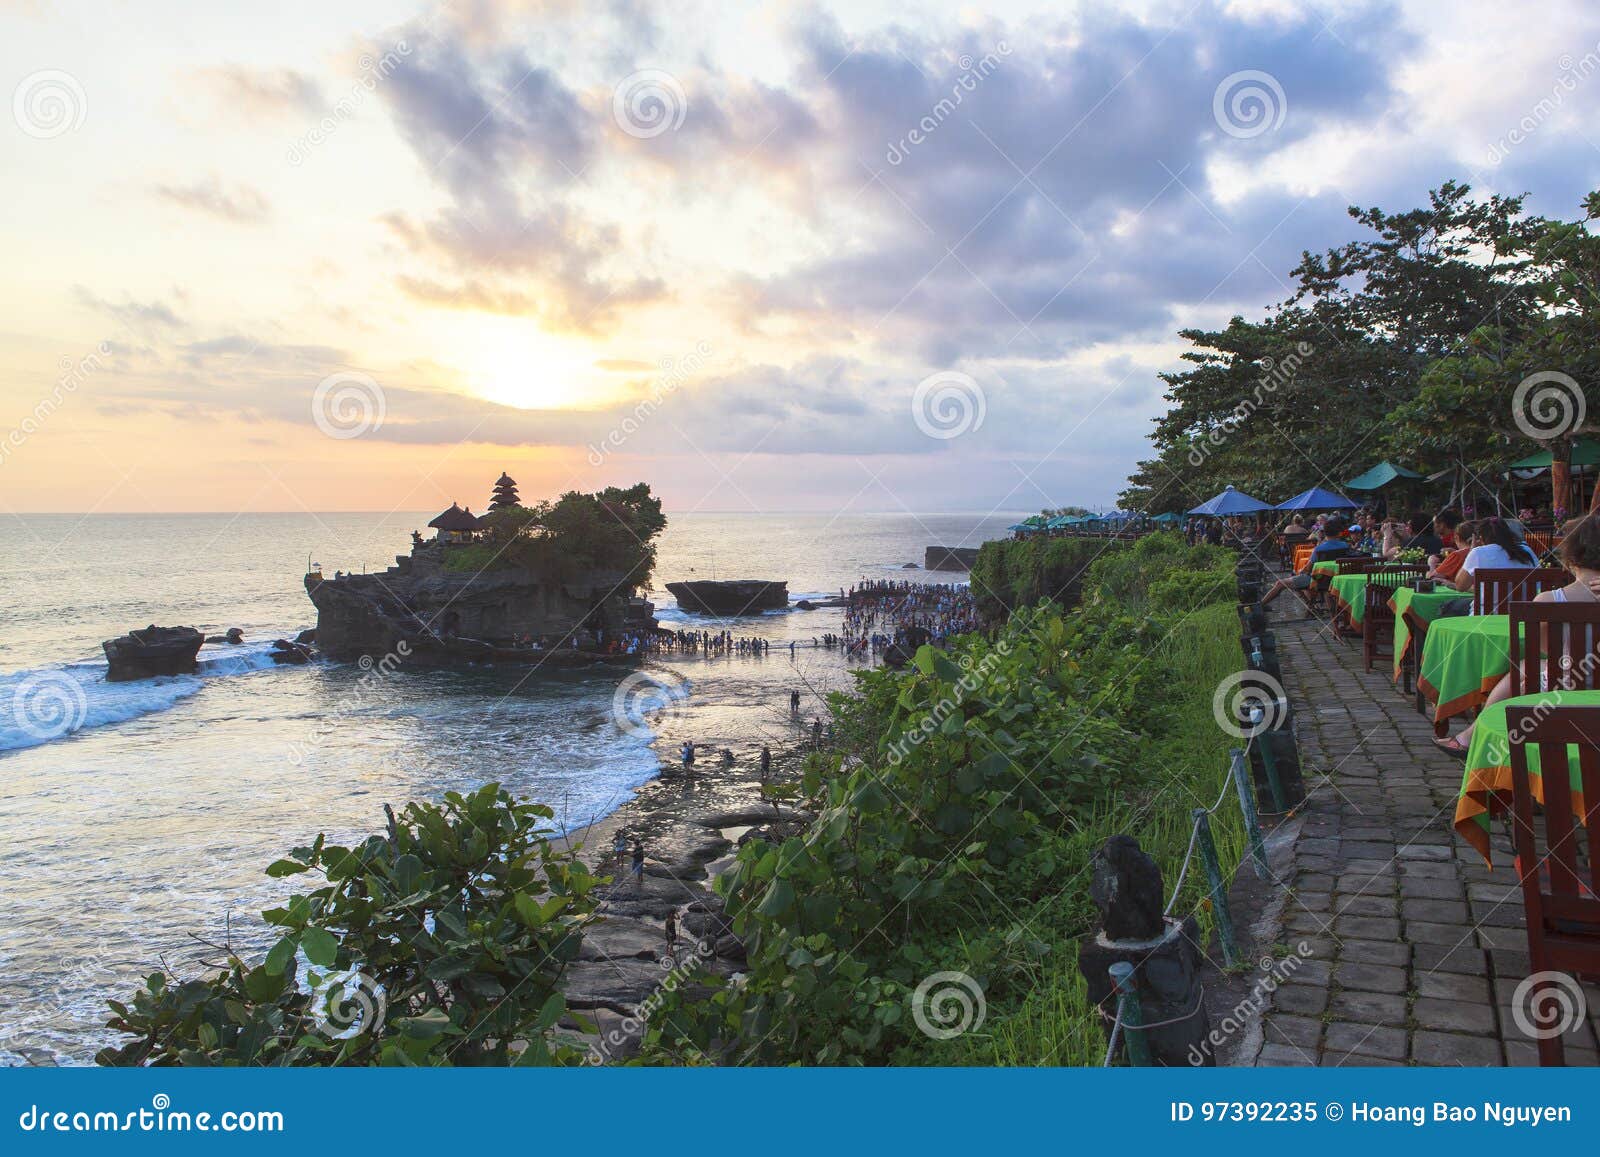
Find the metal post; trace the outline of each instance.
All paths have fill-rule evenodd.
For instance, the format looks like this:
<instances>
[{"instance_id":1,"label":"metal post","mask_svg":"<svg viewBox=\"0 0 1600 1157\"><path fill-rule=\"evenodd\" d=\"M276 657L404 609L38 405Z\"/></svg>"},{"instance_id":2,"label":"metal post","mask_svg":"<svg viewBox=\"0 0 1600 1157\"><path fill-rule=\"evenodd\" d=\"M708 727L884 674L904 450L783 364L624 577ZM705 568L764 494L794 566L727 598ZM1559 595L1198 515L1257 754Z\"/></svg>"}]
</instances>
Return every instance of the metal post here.
<instances>
[{"instance_id":1,"label":"metal post","mask_svg":"<svg viewBox=\"0 0 1600 1157\"><path fill-rule=\"evenodd\" d=\"M1266 880L1270 875L1262 831L1256 809L1247 761L1242 750L1235 748L1230 751L1231 770L1248 836L1251 855L1258 878Z\"/></svg>"},{"instance_id":2,"label":"metal post","mask_svg":"<svg viewBox=\"0 0 1600 1157\"><path fill-rule=\"evenodd\" d=\"M1277 767L1271 739L1272 731L1260 731L1254 737L1254 741L1260 749L1265 773L1276 814L1283 815L1289 810Z\"/></svg>"},{"instance_id":3,"label":"metal post","mask_svg":"<svg viewBox=\"0 0 1600 1157\"><path fill-rule=\"evenodd\" d=\"M1210 897L1226 966L1232 966L1238 959L1234 929L1228 902L1226 884L1210 828L1208 814L1204 808L1195 808L1194 813L1199 845L1210 886Z\"/></svg>"},{"instance_id":4,"label":"metal post","mask_svg":"<svg viewBox=\"0 0 1600 1157\"><path fill-rule=\"evenodd\" d=\"M1142 1008L1134 977L1134 966L1126 961L1111 964L1108 970L1114 989L1118 994L1118 1017L1122 1025L1127 1057L1130 1065L1138 1067L1149 1067L1151 1063L1149 1045L1143 1027Z\"/></svg>"}]
</instances>

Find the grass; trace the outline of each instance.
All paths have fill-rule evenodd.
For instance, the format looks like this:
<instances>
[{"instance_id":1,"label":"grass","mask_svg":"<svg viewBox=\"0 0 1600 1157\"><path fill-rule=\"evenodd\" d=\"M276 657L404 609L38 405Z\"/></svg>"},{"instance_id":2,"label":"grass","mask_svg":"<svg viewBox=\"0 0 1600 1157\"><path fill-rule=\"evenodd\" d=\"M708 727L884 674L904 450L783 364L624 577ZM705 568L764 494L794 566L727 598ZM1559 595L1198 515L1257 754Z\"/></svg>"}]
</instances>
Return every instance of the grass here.
<instances>
[{"instance_id":1,"label":"grass","mask_svg":"<svg viewBox=\"0 0 1600 1157\"><path fill-rule=\"evenodd\" d=\"M1230 769L1230 750L1242 742L1220 729L1212 713L1212 697L1219 683L1242 667L1235 609L1219 603L1187 617L1147 660L1167 673L1160 707L1139 744L1138 757L1149 773L1137 791L1111 793L1084 821L1084 847L1096 848L1114 833L1132 833L1161 866L1169 897L1188 847L1196 807L1210 807L1223 795L1210 823L1225 874L1233 871L1247 852L1246 832L1231 784L1224 793ZM1055 928L1050 933L1060 936L1026 1000L1012 1010L994 1010L980 1031L966 1037L968 1055L957 1063L998 1066L1099 1066L1107 1047L1099 1018L1077 969L1077 938L1090 930ZM1208 884L1197 852L1173 913L1196 913L1205 936L1211 935L1212 916L1204 900ZM1088 890L1086 866L1076 877L1064 873L1062 888Z\"/></svg>"}]
</instances>

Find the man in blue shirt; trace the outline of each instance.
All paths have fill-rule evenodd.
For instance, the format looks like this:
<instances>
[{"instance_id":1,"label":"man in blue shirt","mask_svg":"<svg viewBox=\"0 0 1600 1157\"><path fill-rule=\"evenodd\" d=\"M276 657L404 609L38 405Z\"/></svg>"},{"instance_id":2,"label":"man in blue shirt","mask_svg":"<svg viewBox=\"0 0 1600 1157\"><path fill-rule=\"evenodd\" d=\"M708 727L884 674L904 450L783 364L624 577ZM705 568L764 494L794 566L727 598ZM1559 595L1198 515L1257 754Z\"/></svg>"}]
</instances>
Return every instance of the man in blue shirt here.
<instances>
[{"instance_id":1,"label":"man in blue shirt","mask_svg":"<svg viewBox=\"0 0 1600 1157\"><path fill-rule=\"evenodd\" d=\"M1309 589L1313 581L1313 568L1318 563L1337 560L1353 553L1342 537L1346 527L1342 519L1335 517L1328 520L1321 533L1321 539L1311 553L1302 572L1276 582L1263 597L1262 605L1269 603L1285 590L1303 591Z\"/></svg>"}]
</instances>

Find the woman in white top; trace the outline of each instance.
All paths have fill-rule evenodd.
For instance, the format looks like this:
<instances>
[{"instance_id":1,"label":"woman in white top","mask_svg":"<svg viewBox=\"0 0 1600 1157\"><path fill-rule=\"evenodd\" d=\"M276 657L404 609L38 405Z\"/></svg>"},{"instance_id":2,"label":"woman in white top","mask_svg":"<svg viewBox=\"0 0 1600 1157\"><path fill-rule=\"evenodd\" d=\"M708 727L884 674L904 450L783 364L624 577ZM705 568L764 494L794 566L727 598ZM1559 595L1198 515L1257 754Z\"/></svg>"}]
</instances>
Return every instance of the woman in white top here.
<instances>
[{"instance_id":1,"label":"woman in white top","mask_svg":"<svg viewBox=\"0 0 1600 1157\"><path fill-rule=\"evenodd\" d=\"M1587 516L1572 526L1561 544L1562 563L1575 576L1573 582L1563 587L1538 593L1532 601L1538 603L1600 603L1600 516ZM1436 745L1447 752L1465 758L1474 727L1470 726L1450 739L1435 739ZM1509 672L1494 687L1487 698L1485 706L1502 701L1512 695ZM1464 574L1474 555L1484 548L1480 546L1474 548L1463 567ZM1482 566L1504 565L1485 561ZM1520 562L1515 566L1528 565Z\"/></svg>"},{"instance_id":2,"label":"woman in white top","mask_svg":"<svg viewBox=\"0 0 1600 1157\"><path fill-rule=\"evenodd\" d=\"M1537 558L1532 550L1519 539L1503 519L1491 518L1477 524L1476 537L1478 544L1468 553L1454 582L1456 590L1471 591L1476 583L1475 572L1479 569L1531 568L1537 564Z\"/></svg>"}]
</instances>

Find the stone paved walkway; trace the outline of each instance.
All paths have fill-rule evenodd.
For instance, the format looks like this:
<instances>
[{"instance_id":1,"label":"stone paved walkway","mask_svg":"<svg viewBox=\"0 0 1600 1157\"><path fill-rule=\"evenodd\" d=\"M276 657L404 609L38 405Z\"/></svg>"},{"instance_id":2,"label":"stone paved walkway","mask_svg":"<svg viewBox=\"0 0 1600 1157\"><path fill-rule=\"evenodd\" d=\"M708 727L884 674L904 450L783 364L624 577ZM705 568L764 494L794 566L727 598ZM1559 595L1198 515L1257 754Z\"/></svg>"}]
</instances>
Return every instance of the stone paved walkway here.
<instances>
[{"instance_id":1,"label":"stone paved walkway","mask_svg":"<svg viewBox=\"0 0 1600 1157\"><path fill-rule=\"evenodd\" d=\"M1536 1065L1536 1045L1517 1025L1510 1006L1517 984L1528 972L1523 907L1504 824L1496 822L1493 872L1451 826L1464 765L1433 747L1431 725L1391 683L1386 658L1365 674L1359 644L1336 640L1320 621L1302 621L1299 601L1285 596L1271 606L1284 680L1295 710L1308 798L1294 852L1281 939L1292 948L1307 944L1310 956L1276 992L1264 1021L1257 1065ZM1586 986L1588 1015L1565 1039L1568 1065L1596 1065L1600 987Z\"/></svg>"}]
</instances>

